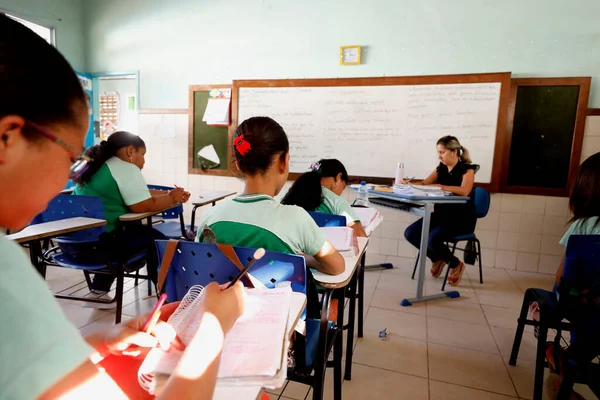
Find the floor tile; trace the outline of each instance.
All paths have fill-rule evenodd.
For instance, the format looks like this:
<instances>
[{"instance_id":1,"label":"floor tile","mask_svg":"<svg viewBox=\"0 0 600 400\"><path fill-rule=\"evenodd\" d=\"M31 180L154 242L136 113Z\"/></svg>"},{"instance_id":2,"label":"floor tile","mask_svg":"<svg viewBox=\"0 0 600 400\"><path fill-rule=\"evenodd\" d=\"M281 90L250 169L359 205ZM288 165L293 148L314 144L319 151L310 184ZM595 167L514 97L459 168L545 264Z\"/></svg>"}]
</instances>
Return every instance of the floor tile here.
<instances>
[{"instance_id":1,"label":"floor tile","mask_svg":"<svg viewBox=\"0 0 600 400\"><path fill-rule=\"evenodd\" d=\"M500 350L500 352L505 361L509 360L514 340L516 329L509 329L498 327L491 327L492 333L497 344ZM518 355L518 360L524 360L535 361L536 357L537 340L532 332L526 331L523 334Z\"/></svg>"},{"instance_id":2,"label":"floor tile","mask_svg":"<svg viewBox=\"0 0 600 400\"><path fill-rule=\"evenodd\" d=\"M371 300L370 306L378 308L424 315L426 314L426 303L416 303L411 306L406 307L400 305L401 301L406 298L414 296L414 292L402 292L398 290L383 288L377 288L375 291Z\"/></svg>"},{"instance_id":3,"label":"floor tile","mask_svg":"<svg viewBox=\"0 0 600 400\"><path fill-rule=\"evenodd\" d=\"M499 307L488 305L482 304L482 308L487 320L489 325L493 327L498 327L510 329L516 329L517 325L517 321L519 316L520 310L513 309L509 308ZM525 326L527 331L528 327L531 332L532 328Z\"/></svg>"},{"instance_id":4,"label":"floor tile","mask_svg":"<svg viewBox=\"0 0 600 400\"><path fill-rule=\"evenodd\" d=\"M429 373L431 379L484 390L496 393L512 396L516 395L510 376L500 355L494 355L487 353L470 350L456 348L429 343Z\"/></svg>"},{"instance_id":5,"label":"floor tile","mask_svg":"<svg viewBox=\"0 0 600 400\"><path fill-rule=\"evenodd\" d=\"M346 381L343 385L342 390L343 400L385 399L396 399L401 398L415 400L428 400L428 381L427 379L399 373L355 364L353 367L353 377L351 381Z\"/></svg>"},{"instance_id":6,"label":"floor tile","mask_svg":"<svg viewBox=\"0 0 600 400\"><path fill-rule=\"evenodd\" d=\"M365 336L369 333L378 335L380 331L386 328L388 333L392 335L424 341L426 340L426 320L424 316L409 313L386 310L370 307L364 326Z\"/></svg>"},{"instance_id":7,"label":"floor tile","mask_svg":"<svg viewBox=\"0 0 600 400\"><path fill-rule=\"evenodd\" d=\"M378 336L373 333L369 332L362 338L358 340L353 357L354 362L360 364L423 377L428 377L427 366L427 342L397 336L389 332L385 340L381 340Z\"/></svg>"},{"instance_id":8,"label":"floor tile","mask_svg":"<svg viewBox=\"0 0 600 400\"><path fill-rule=\"evenodd\" d=\"M475 389L441 382L430 380L430 400L463 400L467 399L482 400L507 400L516 399L516 398Z\"/></svg>"},{"instance_id":9,"label":"floor tile","mask_svg":"<svg viewBox=\"0 0 600 400\"><path fill-rule=\"evenodd\" d=\"M434 301L427 303L427 316L457 321L461 321L481 325L488 325L481 306L477 303L467 302L462 298L452 299L442 301Z\"/></svg>"},{"instance_id":10,"label":"floor tile","mask_svg":"<svg viewBox=\"0 0 600 400\"><path fill-rule=\"evenodd\" d=\"M495 354L499 354L498 347L488 325L478 325L465 322L429 317L428 315L427 322L428 343L435 343L460 348L480 351Z\"/></svg>"}]
</instances>

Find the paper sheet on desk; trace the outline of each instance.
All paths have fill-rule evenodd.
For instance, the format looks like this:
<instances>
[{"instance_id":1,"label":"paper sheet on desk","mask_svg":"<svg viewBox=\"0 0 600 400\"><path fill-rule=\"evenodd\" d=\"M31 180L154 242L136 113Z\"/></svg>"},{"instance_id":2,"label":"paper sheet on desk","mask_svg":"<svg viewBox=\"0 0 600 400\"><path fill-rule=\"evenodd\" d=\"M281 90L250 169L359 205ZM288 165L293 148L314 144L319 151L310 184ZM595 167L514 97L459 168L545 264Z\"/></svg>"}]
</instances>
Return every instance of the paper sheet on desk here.
<instances>
[{"instance_id":1,"label":"paper sheet on desk","mask_svg":"<svg viewBox=\"0 0 600 400\"><path fill-rule=\"evenodd\" d=\"M451 195L451 193L446 191L441 190L438 186L430 185L393 185L393 192L397 194L409 195L420 196L441 197Z\"/></svg>"},{"instance_id":2,"label":"paper sheet on desk","mask_svg":"<svg viewBox=\"0 0 600 400\"><path fill-rule=\"evenodd\" d=\"M324 232L327 239L337 250L345 256L355 256L358 252L358 242L356 237L352 228L346 227L321 227L320 229Z\"/></svg>"}]
</instances>

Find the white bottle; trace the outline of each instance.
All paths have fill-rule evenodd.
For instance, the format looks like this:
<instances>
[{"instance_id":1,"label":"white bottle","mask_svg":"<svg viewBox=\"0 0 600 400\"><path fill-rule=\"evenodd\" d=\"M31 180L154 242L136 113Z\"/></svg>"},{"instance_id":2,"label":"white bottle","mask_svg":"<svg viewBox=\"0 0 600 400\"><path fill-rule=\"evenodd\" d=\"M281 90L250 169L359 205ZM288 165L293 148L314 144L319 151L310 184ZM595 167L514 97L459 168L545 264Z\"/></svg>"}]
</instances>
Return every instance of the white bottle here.
<instances>
[{"instance_id":1,"label":"white bottle","mask_svg":"<svg viewBox=\"0 0 600 400\"><path fill-rule=\"evenodd\" d=\"M404 178L405 177L404 172L404 167L403 163L399 163L396 170L395 180L394 184L397 185L401 185Z\"/></svg>"},{"instance_id":2,"label":"white bottle","mask_svg":"<svg viewBox=\"0 0 600 400\"><path fill-rule=\"evenodd\" d=\"M368 193L368 189L365 181L362 181L358 190L358 195L355 204L356 205L362 206L369 207Z\"/></svg>"}]
</instances>

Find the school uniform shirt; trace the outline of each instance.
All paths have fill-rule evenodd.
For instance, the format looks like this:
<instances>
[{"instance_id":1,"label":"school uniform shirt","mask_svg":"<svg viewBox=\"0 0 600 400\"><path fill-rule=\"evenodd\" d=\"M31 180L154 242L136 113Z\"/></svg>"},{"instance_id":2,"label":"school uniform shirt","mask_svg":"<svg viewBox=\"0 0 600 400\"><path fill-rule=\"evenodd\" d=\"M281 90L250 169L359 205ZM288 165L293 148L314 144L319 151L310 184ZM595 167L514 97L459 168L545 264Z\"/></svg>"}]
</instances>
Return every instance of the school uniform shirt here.
<instances>
[{"instance_id":1,"label":"school uniform shirt","mask_svg":"<svg viewBox=\"0 0 600 400\"><path fill-rule=\"evenodd\" d=\"M35 399L63 377L87 360L94 351L81 336L78 330L66 317L43 279L31 264L20 246L0 234L0 273L2 277L0 281L0 314L2 318L0 325L0 399Z\"/></svg>"},{"instance_id":2,"label":"school uniform shirt","mask_svg":"<svg viewBox=\"0 0 600 400\"><path fill-rule=\"evenodd\" d=\"M119 217L130 212L128 206L139 203L152 197L141 171L135 164L124 161L117 157L112 157L103 164L100 168L93 176L89 182L83 185L78 185L72 194L76 195L91 196L99 197L102 201L104 209L105 218L107 222L106 231L111 233L119 224Z\"/></svg>"},{"instance_id":3,"label":"school uniform shirt","mask_svg":"<svg viewBox=\"0 0 600 400\"><path fill-rule=\"evenodd\" d=\"M321 188L322 192L322 201L315 211L328 214L341 215L345 217L348 223L352 222L356 222L360 223L360 219L356 214L353 209L347 201L330 190L322 186Z\"/></svg>"},{"instance_id":4,"label":"school uniform shirt","mask_svg":"<svg viewBox=\"0 0 600 400\"><path fill-rule=\"evenodd\" d=\"M473 198L472 200L473 190L468 196L472 198L465 204L435 204L434 209L438 217L442 217L447 220L457 223L474 226L476 219ZM469 170L474 170L475 174L479 169L479 165L475 164L469 164L459 161L450 172L447 166L440 162L437 168L437 184L448 186L461 186L464 174Z\"/></svg>"},{"instance_id":5,"label":"school uniform shirt","mask_svg":"<svg viewBox=\"0 0 600 400\"><path fill-rule=\"evenodd\" d=\"M270 196L262 194L239 195L231 201L221 202L204 214L198 224L199 228L196 241L202 241L202 229L207 225L215 234L217 243L253 248L263 247L268 250L292 254L304 253L313 256L318 253L326 242L326 237L306 211L300 207L289 205L282 205Z\"/></svg>"},{"instance_id":6,"label":"school uniform shirt","mask_svg":"<svg viewBox=\"0 0 600 400\"><path fill-rule=\"evenodd\" d=\"M586 219L579 219L573 222L565 234L560 240L560 244L566 247L570 236L573 235L600 235L600 224L597 217L591 217Z\"/></svg>"}]
</instances>

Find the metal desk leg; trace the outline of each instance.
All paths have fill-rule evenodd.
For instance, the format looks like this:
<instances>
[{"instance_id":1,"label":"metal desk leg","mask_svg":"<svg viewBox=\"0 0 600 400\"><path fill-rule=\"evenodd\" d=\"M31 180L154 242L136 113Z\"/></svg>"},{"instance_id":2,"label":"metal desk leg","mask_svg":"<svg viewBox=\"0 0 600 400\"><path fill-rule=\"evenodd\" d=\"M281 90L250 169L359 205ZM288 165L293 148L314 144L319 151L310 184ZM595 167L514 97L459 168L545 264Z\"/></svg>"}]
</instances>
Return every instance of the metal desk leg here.
<instances>
[{"instance_id":1,"label":"metal desk leg","mask_svg":"<svg viewBox=\"0 0 600 400\"><path fill-rule=\"evenodd\" d=\"M334 357L333 361L334 367L334 400L342 400L342 365L343 343L343 331L344 311L345 293L346 287L336 290L338 301L338 311L337 322L338 334L336 337L334 345Z\"/></svg>"},{"instance_id":2,"label":"metal desk leg","mask_svg":"<svg viewBox=\"0 0 600 400\"><path fill-rule=\"evenodd\" d=\"M364 308L364 289L365 263L366 253L363 253L360 264L358 274L357 284L358 298L358 325L357 329L358 337L361 338L363 337Z\"/></svg>"},{"instance_id":3,"label":"metal desk leg","mask_svg":"<svg viewBox=\"0 0 600 400\"><path fill-rule=\"evenodd\" d=\"M357 282L358 282L361 266L355 272L348 288L350 290L349 297L350 297L349 304L349 317L347 327L346 361L344 379L347 380L351 380L351 373L352 367L354 331L355 327L356 317Z\"/></svg>"},{"instance_id":4,"label":"metal desk leg","mask_svg":"<svg viewBox=\"0 0 600 400\"><path fill-rule=\"evenodd\" d=\"M36 269L45 280L46 265L42 257L42 253L41 242L38 240L29 243L30 258L31 262Z\"/></svg>"},{"instance_id":5,"label":"metal desk leg","mask_svg":"<svg viewBox=\"0 0 600 400\"><path fill-rule=\"evenodd\" d=\"M403 299L400 304L403 306L410 306L416 302L424 302L429 300L445 298L455 298L460 297L459 291L452 291L426 296L423 295L423 291L425 279L425 270L427 254L429 233L431 216L433 209L433 203L426 203L424 206L424 213L422 225L422 232L420 245L417 282L417 292L415 298L407 299Z\"/></svg>"}]
</instances>

